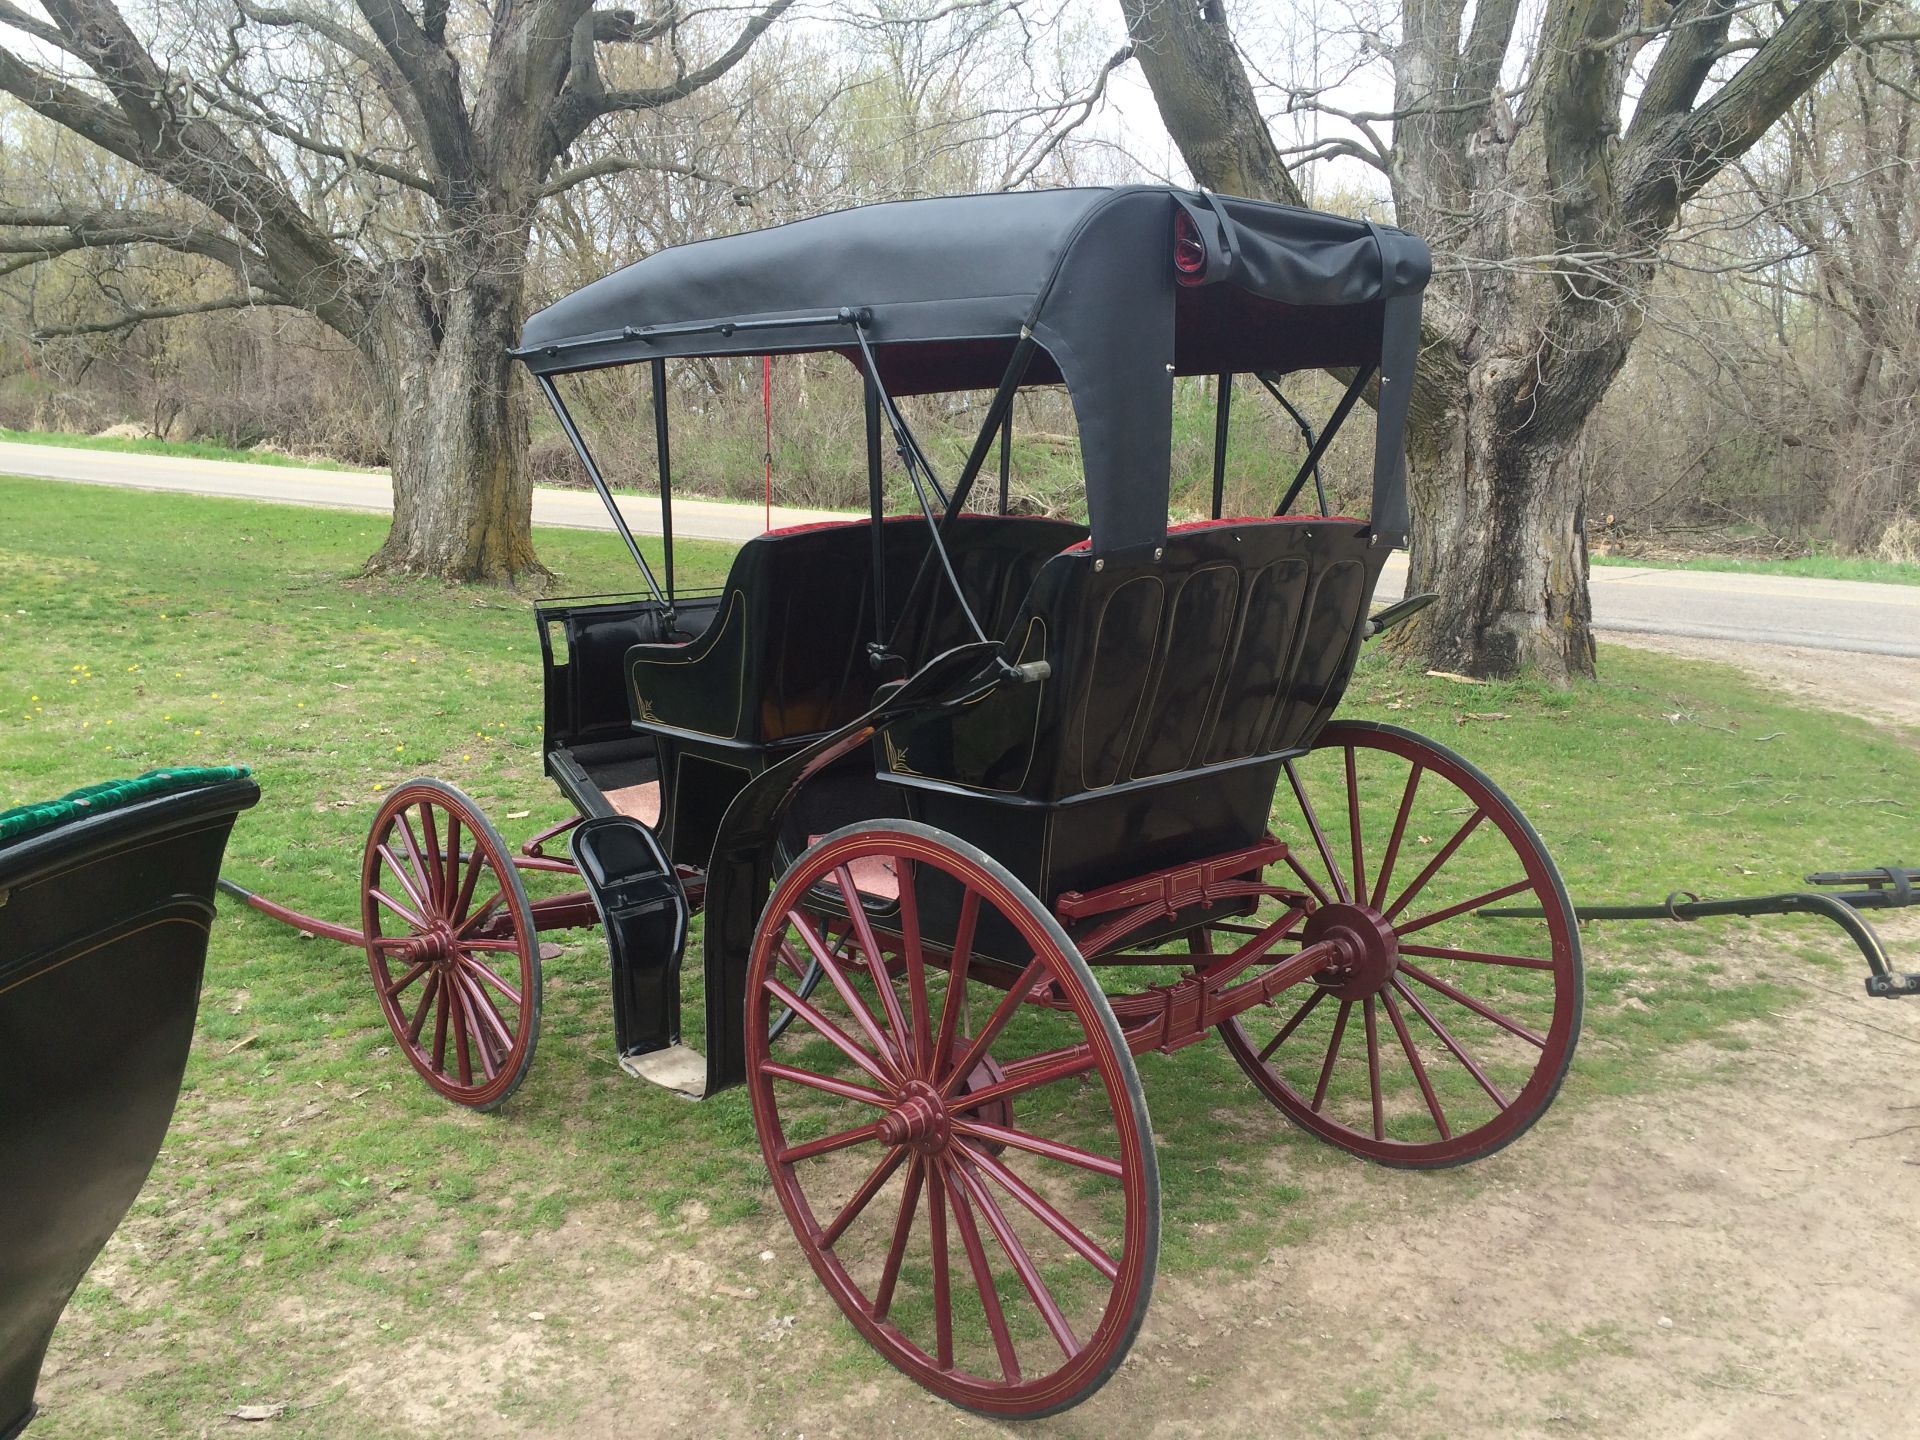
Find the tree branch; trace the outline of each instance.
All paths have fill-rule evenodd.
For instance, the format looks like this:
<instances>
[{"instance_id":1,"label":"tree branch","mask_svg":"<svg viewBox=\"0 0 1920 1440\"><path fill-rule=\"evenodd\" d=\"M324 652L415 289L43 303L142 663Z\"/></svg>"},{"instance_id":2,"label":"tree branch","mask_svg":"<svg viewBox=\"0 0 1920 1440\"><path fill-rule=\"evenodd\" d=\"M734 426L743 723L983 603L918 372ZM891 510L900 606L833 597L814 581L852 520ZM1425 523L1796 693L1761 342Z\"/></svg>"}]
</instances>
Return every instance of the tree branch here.
<instances>
[{"instance_id":1,"label":"tree branch","mask_svg":"<svg viewBox=\"0 0 1920 1440\"><path fill-rule=\"evenodd\" d=\"M1691 109L1715 62L1724 54L1727 32L1741 0L1682 0L1675 13L1675 25L1653 63L1626 134L1630 143L1664 120Z\"/></svg>"},{"instance_id":2,"label":"tree branch","mask_svg":"<svg viewBox=\"0 0 1920 1440\"><path fill-rule=\"evenodd\" d=\"M86 335L118 332L149 321L176 318L189 315L290 304L285 298L276 294L264 293L231 296L205 301L130 310L107 320L69 324L35 329L31 337L37 341Z\"/></svg>"},{"instance_id":3,"label":"tree branch","mask_svg":"<svg viewBox=\"0 0 1920 1440\"><path fill-rule=\"evenodd\" d=\"M44 258L78 249L146 243L215 260L256 288L272 288L258 277L267 269L265 257L225 235L181 219L136 211L89 212L69 207L29 207L0 205L0 253Z\"/></svg>"},{"instance_id":4,"label":"tree branch","mask_svg":"<svg viewBox=\"0 0 1920 1440\"><path fill-rule=\"evenodd\" d=\"M1305 199L1273 141L1228 28L1223 0L1204 6L1159 0L1120 0L1135 55L1152 88L1163 121L1198 182L1220 191L1302 205Z\"/></svg>"},{"instance_id":5,"label":"tree branch","mask_svg":"<svg viewBox=\"0 0 1920 1440\"><path fill-rule=\"evenodd\" d=\"M399 0L355 0L356 7L416 101L424 132L416 137L432 156L435 170L450 187L449 202L458 207L471 202L475 189L474 145L470 119L460 84L458 63L444 44L422 28Z\"/></svg>"},{"instance_id":6,"label":"tree branch","mask_svg":"<svg viewBox=\"0 0 1920 1440\"><path fill-rule=\"evenodd\" d=\"M1802 0L1773 34L1708 101L1686 114L1649 124L1621 156L1623 211L1629 225L1642 234L1659 234L1671 227L1681 206L1699 192L1729 161L1747 151L1853 42L1881 7L1884 0Z\"/></svg>"},{"instance_id":7,"label":"tree branch","mask_svg":"<svg viewBox=\"0 0 1920 1440\"><path fill-rule=\"evenodd\" d=\"M745 57L759 39L790 7L794 0L772 0L745 23L727 49L709 63L694 70L683 70L667 85L640 89L599 89L597 85L578 88L570 87L559 96L553 107L551 124L555 154L563 154L591 122L608 114L655 109L684 98L724 77Z\"/></svg>"}]
</instances>

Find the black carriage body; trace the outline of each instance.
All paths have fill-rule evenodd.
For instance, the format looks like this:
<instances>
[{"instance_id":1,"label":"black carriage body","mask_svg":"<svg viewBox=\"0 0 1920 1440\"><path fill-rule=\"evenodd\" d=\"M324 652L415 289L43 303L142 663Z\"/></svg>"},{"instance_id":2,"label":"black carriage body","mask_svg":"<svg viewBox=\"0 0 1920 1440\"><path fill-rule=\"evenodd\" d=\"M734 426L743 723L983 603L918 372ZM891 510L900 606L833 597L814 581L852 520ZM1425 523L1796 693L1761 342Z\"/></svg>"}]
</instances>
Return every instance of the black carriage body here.
<instances>
[{"instance_id":1,"label":"black carriage body","mask_svg":"<svg viewBox=\"0 0 1920 1440\"><path fill-rule=\"evenodd\" d=\"M1153 186L934 199L875 206L663 251L579 290L529 320L521 348L624 534L627 526L553 384L567 372L648 361L653 369L664 509L668 504L664 358L833 350L866 371L871 517L770 533L744 544L718 594L683 597L660 587L629 533L651 597L542 607L549 771L586 816L613 814L609 793L654 787L643 816L677 866L705 877L708 923L709 1045L737 1055L739 1018L711 997L736 994L752 918L776 871L815 837L851 821L892 817L922 821L992 853L1045 904L1261 845L1284 761L1309 747L1340 701L1364 636L1374 583L1405 528L1403 432L1429 257L1419 239L1392 228L1270 204ZM1330 366L1351 371L1348 394L1286 493L1285 510L1372 376L1377 420L1371 518L1218 516L1228 398L1222 398L1213 520L1168 527L1174 376L1261 377ZM1020 386L1065 384L1078 422L1090 525L966 511L967 499ZM950 488L935 479L892 396L997 387L976 445ZM885 708L890 689L944 652L971 641L992 659L906 712ZM882 440L887 431L923 503L916 517L879 514ZM709 1088L738 1081L737 1069L715 1059ZM1157 927L1161 937L1197 922L1185 913Z\"/></svg>"}]
</instances>

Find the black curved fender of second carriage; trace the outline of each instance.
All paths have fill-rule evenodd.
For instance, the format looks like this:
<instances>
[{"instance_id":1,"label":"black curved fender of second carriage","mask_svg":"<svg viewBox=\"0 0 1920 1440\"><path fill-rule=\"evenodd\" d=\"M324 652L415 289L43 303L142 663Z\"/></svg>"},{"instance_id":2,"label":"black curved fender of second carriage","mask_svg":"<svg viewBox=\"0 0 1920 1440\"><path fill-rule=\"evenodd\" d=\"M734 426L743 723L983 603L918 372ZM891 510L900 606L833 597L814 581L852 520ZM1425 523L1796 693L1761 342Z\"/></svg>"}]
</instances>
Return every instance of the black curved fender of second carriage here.
<instances>
[{"instance_id":1,"label":"black curved fender of second carriage","mask_svg":"<svg viewBox=\"0 0 1920 1440\"><path fill-rule=\"evenodd\" d=\"M720 823L706 877L703 971L706 1029L707 1097L744 1081L746 1068L744 1025L747 971L754 934L772 886L777 833L785 813L806 779L897 721L976 694L983 684L1002 683L990 669L999 644L974 642L941 653L884 695L864 714L823 735L754 778L734 798Z\"/></svg>"},{"instance_id":2,"label":"black curved fender of second carriage","mask_svg":"<svg viewBox=\"0 0 1920 1440\"><path fill-rule=\"evenodd\" d=\"M1372 528L1381 543L1402 544L1406 529L1403 440L1430 254L1421 239L1392 227L1265 202L1162 187L1135 186L932 198L873 205L663 250L576 290L528 320L518 354L535 374L550 375L671 356L856 351L832 331L838 312L864 315L881 382L894 395L997 387L1023 332L1039 343L1026 384L1066 383L1080 430L1093 548L1098 556L1147 561L1166 534L1174 376L1314 368L1379 368ZM1207 249L1205 268L1176 282L1174 232L1183 216Z\"/></svg>"}]
</instances>

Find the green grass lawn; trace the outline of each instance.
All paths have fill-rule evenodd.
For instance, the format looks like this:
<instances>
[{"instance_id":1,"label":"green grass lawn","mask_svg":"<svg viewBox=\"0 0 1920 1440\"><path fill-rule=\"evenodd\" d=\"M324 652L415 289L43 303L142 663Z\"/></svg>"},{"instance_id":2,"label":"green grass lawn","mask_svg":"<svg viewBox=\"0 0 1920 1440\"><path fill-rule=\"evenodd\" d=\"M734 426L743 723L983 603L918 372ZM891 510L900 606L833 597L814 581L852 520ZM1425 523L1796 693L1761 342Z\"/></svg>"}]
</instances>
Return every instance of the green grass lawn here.
<instances>
[{"instance_id":1,"label":"green grass lawn","mask_svg":"<svg viewBox=\"0 0 1920 1440\"><path fill-rule=\"evenodd\" d=\"M80 435L58 432L24 431L0 427L0 441L116 452L145 454L329 470L351 469L329 458L287 455L267 450L246 450L204 442L178 442L152 438L122 438Z\"/></svg>"},{"instance_id":2,"label":"green grass lawn","mask_svg":"<svg viewBox=\"0 0 1920 1440\"><path fill-rule=\"evenodd\" d=\"M1592 564L1603 566L1693 570L1795 576L1810 578L1920 585L1920 566L1876 560L1864 557L1817 554L1794 558L1770 559L1707 555L1678 560L1663 560L1609 555L1592 557Z\"/></svg>"},{"instance_id":3,"label":"green grass lawn","mask_svg":"<svg viewBox=\"0 0 1920 1440\"><path fill-rule=\"evenodd\" d=\"M614 1067L604 954L594 933L571 934L548 972L544 1032L526 1087L495 1117L453 1111L418 1083L381 1025L362 956L222 902L185 1095L155 1177L136 1206L134 1276L84 1282L55 1347L68 1368L119 1345L141 1356L141 1368L49 1418L47 1435L196 1433L233 1405L308 1396L331 1434L388 1433L358 1419L332 1322L379 1345L439 1344L462 1314L516 1313L551 1305L555 1280L529 1241L587 1219L715 1255L791 1299L812 1277L787 1254L773 1283L753 1257L777 1223L742 1090L696 1106L639 1087ZM0 478L0 713L7 721L0 807L161 764L240 761L255 767L264 799L235 829L227 873L296 907L352 923L364 830L383 793L405 777L439 775L475 796L513 841L569 812L541 771L539 646L524 601L497 592L355 579L384 522L352 514ZM1607 648L1602 682L1569 693L1527 684L1466 686L1363 661L1343 714L1394 720L1465 752L1509 791L1547 840L1577 901L1778 890L1806 871L1880 861L1910 848L1920 749L1868 724L1780 702L1723 668ZM1792 991L1767 973L1817 964L1858 983L1811 925L1621 926L1589 933L1587 1034L1551 1128L1601 1095L1684 1082L1689 1047L1743 1044L1739 1026L1785 1003ZM1264 1106L1217 1044L1141 1061L1166 1187L1163 1271L1245 1266L1341 1221L1311 1204L1300 1178L1357 1171L1369 1185L1404 1182L1315 1143ZM554 531L538 536L542 556L574 593L630 588L631 568L610 536ZM677 550L683 584L721 576L726 547L684 542ZM1484 1184L1472 1167L1423 1180L1426 1205ZM860 1376L880 1367L843 1326L839 1362ZM750 1337L721 1335L720 1356L751 1364ZM615 1273L625 1253L614 1243L598 1263Z\"/></svg>"}]
</instances>

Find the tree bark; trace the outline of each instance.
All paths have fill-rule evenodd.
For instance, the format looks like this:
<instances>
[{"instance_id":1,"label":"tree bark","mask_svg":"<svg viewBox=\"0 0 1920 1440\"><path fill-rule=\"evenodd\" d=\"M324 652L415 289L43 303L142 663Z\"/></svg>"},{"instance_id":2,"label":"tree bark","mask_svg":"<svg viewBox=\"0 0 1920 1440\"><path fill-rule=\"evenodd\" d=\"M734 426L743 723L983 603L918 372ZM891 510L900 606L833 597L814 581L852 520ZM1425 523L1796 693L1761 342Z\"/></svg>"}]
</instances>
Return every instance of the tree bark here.
<instances>
[{"instance_id":1,"label":"tree bark","mask_svg":"<svg viewBox=\"0 0 1920 1440\"><path fill-rule=\"evenodd\" d=\"M531 532L531 486L527 466L527 404L521 369L507 354L519 331L519 271L487 283L471 282L454 296L444 315L435 318L424 304L396 304L364 347L370 368L385 390L394 504L393 523L382 548L367 562L368 573L429 575L449 580L542 587L551 576L535 555Z\"/></svg>"}]
</instances>

